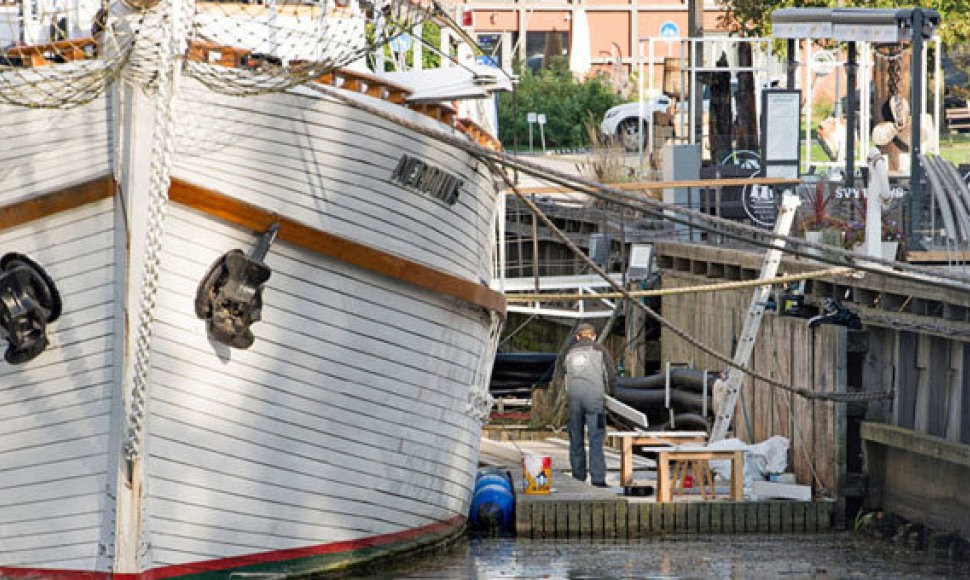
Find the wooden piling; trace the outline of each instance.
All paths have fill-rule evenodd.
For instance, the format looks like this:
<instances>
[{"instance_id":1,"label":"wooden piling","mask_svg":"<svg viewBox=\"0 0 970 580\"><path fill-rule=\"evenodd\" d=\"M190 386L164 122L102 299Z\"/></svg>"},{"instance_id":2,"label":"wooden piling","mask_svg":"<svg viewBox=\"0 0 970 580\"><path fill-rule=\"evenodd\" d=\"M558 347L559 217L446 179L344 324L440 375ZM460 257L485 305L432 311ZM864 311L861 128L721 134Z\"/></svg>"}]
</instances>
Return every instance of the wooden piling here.
<instances>
[{"instance_id":1,"label":"wooden piling","mask_svg":"<svg viewBox=\"0 0 970 580\"><path fill-rule=\"evenodd\" d=\"M744 502L718 501L683 501L664 503L636 499L570 498L559 500L550 496L528 496L520 495L516 511L516 533L522 537L553 539L634 539L669 533L702 534L773 533L771 534L826 532L832 529L837 504L830 500L808 502L786 501Z\"/></svg>"}]
</instances>

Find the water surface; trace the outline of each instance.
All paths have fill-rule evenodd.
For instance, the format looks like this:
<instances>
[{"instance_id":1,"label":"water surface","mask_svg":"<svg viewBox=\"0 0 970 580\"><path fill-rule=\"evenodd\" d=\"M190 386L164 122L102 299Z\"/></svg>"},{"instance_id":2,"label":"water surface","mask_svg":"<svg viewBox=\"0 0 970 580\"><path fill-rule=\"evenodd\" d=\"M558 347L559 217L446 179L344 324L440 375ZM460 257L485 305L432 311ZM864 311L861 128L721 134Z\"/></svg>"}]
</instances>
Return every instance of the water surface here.
<instances>
[{"instance_id":1,"label":"water surface","mask_svg":"<svg viewBox=\"0 0 970 580\"><path fill-rule=\"evenodd\" d=\"M475 538L463 540L445 552L417 559L402 566L383 571L372 578L445 579L649 579L653 578L674 579L739 579L762 578L803 579L870 578L947 578L970 577L970 566L930 554L896 547L886 540L878 540L850 532L828 534L671 536L625 541L567 541L506 538Z\"/></svg>"}]
</instances>

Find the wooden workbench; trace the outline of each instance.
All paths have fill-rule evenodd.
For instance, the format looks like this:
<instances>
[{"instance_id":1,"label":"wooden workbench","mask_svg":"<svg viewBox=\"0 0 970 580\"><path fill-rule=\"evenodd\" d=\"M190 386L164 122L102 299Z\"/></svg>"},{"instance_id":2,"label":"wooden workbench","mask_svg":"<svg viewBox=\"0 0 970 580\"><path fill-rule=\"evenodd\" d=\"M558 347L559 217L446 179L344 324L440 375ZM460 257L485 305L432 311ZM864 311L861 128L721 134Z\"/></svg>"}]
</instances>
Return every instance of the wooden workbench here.
<instances>
[{"instance_id":1,"label":"wooden workbench","mask_svg":"<svg viewBox=\"0 0 970 580\"><path fill-rule=\"evenodd\" d=\"M620 485L624 487L629 487L633 485L633 448L642 446L674 448L678 445L686 443L705 443L707 436L706 432L702 431L661 432L630 431L626 432L609 432L606 436L619 438L621 442Z\"/></svg>"}]
</instances>

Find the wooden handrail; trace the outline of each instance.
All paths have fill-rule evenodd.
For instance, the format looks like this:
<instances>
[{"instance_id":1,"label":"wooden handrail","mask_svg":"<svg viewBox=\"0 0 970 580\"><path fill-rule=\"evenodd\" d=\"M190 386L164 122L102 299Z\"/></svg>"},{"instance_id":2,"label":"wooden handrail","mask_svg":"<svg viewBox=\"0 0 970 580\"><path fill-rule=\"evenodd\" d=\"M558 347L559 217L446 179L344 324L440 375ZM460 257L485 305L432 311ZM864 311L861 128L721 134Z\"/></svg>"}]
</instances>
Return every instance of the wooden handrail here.
<instances>
[{"instance_id":1,"label":"wooden handrail","mask_svg":"<svg viewBox=\"0 0 970 580\"><path fill-rule=\"evenodd\" d=\"M206 41L202 41L196 40L189 43L187 55L188 60L210 64L216 64L227 67L234 68L239 68L243 66L245 59L252 54L251 50L244 48L228 46Z\"/></svg>"},{"instance_id":2,"label":"wooden handrail","mask_svg":"<svg viewBox=\"0 0 970 580\"><path fill-rule=\"evenodd\" d=\"M630 191L645 190L654 190L686 187L701 188L755 185L796 185L804 182L800 179L772 178L721 178L719 179L683 180L675 181L660 181L604 184L609 187L617 189ZM553 186L549 187L537 186L517 188L523 193L544 194L573 192L577 189L561 186ZM506 194L513 194L512 190L507 190Z\"/></svg>"},{"instance_id":3,"label":"wooden handrail","mask_svg":"<svg viewBox=\"0 0 970 580\"><path fill-rule=\"evenodd\" d=\"M12 47L0 53L2 59L19 61L24 67L36 67L54 64L53 58L69 61L93 58L97 51L98 42L93 36L33 45ZM400 105L406 105L406 99L412 92L409 88L367 73L345 69L338 69L315 79L320 83L359 93ZM427 116L464 132L477 143L485 147L500 150L502 145L490 134L471 120L465 118L457 124L455 108L445 103L423 103L406 106ZM253 54L250 49L219 44L207 41L195 40L188 45L187 60L235 68L242 68ZM305 61L293 60L288 63L292 66L303 65Z\"/></svg>"},{"instance_id":4,"label":"wooden handrail","mask_svg":"<svg viewBox=\"0 0 970 580\"><path fill-rule=\"evenodd\" d=\"M49 65L56 62L51 58L58 58L64 61L84 60L93 58L97 48L97 42L92 36L83 38L63 40L39 44L9 47L0 53L0 61L18 60L22 66L30 68ZM91 49L90 53L87 49Z\"/></svg>"},{"instance_id":5,"label":"wooden handrail","mask_svg":"<svg viewBox=\"0 0 970 580\"><path fill-rule=\"evenodd\" d=\"M471 137L477 144L492 150L502 150L502 146L499 140L473 120L467 118L459 119L458 127Z\"/></svg>"}]
</instances>

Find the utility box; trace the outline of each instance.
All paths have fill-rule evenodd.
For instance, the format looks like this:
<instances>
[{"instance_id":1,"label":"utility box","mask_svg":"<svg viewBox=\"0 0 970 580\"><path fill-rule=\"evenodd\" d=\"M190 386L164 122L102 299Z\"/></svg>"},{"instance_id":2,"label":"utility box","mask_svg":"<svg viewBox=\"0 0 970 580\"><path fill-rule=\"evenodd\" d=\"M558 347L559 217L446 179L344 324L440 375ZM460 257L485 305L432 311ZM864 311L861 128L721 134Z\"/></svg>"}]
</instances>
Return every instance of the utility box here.
<instances>
[{"instance_id":1,"label":"utility box","mask_svg":"<svg viewBox=\"0 0 970 580\"><path fill-rule=\"evenodd\" d=\"M662 175L664 181L698 180L700 176L701 158L701 150L699 145L690 145L668 144L663 149L663 156ZM699 209L699 188L668 188L663 190L663 202L691 209ZM687 225L675 224L674 228L679 239L694 241L700 241L700 230L691 230Z\"/></svg>"}]
</instances>

